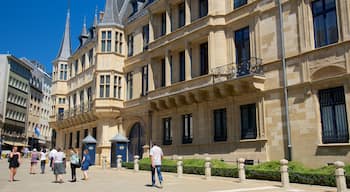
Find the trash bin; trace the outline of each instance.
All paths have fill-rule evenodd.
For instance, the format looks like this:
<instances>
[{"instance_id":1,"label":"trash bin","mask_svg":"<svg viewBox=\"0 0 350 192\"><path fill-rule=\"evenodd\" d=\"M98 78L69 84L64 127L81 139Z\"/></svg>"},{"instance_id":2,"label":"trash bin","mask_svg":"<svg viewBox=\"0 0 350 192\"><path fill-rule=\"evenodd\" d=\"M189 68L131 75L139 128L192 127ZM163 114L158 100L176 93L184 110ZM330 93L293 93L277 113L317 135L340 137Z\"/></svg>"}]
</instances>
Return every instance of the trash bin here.
<instances>
[{"instance_id":1,"label":"trash bin","mask_svg":"<svg viewBox=\"0 0 350 192\"><path fill-rule=\"evenodd\" d=\"M86 149L88 149L91 162L91 164L95 165L96 149L96 144L97 142L95 138L90 135L89 135L83 139L82 142L83 144L82 149L82 153L81 153L83 157L83 151Z\"/></svg>"},{"instance_id":2,"label":"trash bin","mask_svg":"<svg viewBox=\"0 0 350 192\"><path fill-rule=\"evenodd\" d=\"M111 167L117 167L117 156L120 155L122 156L122 162L126 162L127 161L128 143L129 141L125 136L118 134L115 136L110 140L111 144Z\"/></svg>"}]
</instances>

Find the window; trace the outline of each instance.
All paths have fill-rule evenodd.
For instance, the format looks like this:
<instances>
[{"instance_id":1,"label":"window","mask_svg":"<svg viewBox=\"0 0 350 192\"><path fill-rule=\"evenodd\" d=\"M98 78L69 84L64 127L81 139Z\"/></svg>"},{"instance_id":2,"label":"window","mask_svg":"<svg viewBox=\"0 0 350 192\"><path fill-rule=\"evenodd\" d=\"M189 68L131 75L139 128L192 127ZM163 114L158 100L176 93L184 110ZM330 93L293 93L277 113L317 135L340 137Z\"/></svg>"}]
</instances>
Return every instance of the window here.
<instances>
[{"instance_id":1,"label":"window","mask_svg":"<svg viewBox=\"0 0 350 192\"><path fill-rule=\"evenodd\" d=\"M131 72L127 73L127 99L129 99L129 100L133 98L133 74L134 73Z\"/></svg>"},{"instance_id":2,"label":"window","mask_svg":"<svg viewBox=\"0 0 350 192\"><path fill-rule=\"evenodd\" d=\"M84 138L88 136L88 129L84 129Z\"/></svg>"},{"instance_id":3,"label":"window","mask_svg":"<svg viewBox=\"0 0 350 192\"><path fill-rule=\"evenodd\" d=\"M170 145L172 144L172 140L171 123L171 118L164 118L163 121L163 131L164 135L163 140L163 145Z\"/></svg>"},{"instance_id":4,"label":"window","mask_svg":"<svg viewBox=\"0 0 350 192\"><path fill-rule=\"evenodd\" d=\"M66 149L67 145L67 134L65 134L64 139L64 149Z\"/></svg>"},{"instance_id":5,"label":"window","mask_svg":"<svg viewBox=\"0 0 350 192\"><path fill-rule=\"evenodd\" d=\"M110 97L110 75L106 75L105 77L106 81L105 90L106 90L105 97L108 97L106 98Z\"/></svg>"},{"instance_id":6,"label":"window","mask_svg":"<svg viewBox=\"0 0 350 192\"><path fill-rule=\"evenodd\" d=\"M122 54L123 48L122 50L123 42L123 35L121 32L119 35L119 53Z\"/></svg>"},{"instance_id":7,"label":"window","mask_svg":"<svg viewBox=\"0 0 350 192\"><path fill-rule=\"evenodd\" d=\"M148 91L148 65L144 66L142 68L142 96L143 96L147 95Z\"/></svg>"},{"instance_id":8,"label":"window","mask_svg":"<svg viewBox=\"0 0 350 192\"><path fill-rule=\"evenodd\" d=\"M166 85L166 66L165 59L162 59L161 62L161 87L165 87Z\"/></svg>"},{"instance_id":9,"label":"window","mask_svg":"<svg viewBox=\"0 0 350 192\"><path fill-rule=\"evenodd\" d=\"M178 28L179 28L185 25L185 3L180 3L178 6Z\"/></svg>"},{"instance_id":10,"label":"window","mask_svg":"<svg viewBox=\"0 0 350 192\"><path fill-rule=\"evenodd\" d=\"M236 54L237 74L239 76L241 76L246 75L250 73L250 61L249 63L250 57L250 42L249 31L249 27L247 27L234 32L235 33L235 40Z\"/></svg>"},{"instance_id":11,"label":"window","mask_svg":"<svg viewBox=\"0 0 350 192\"><path fill-rule=\"evenodd\" d=\"M186 114L182 116L183 124L183 144L187 144L192 143L193 135L193 127L192 118L192 114Z\"/></svg>"},{"instance_id":12,"label":"window","mask_svg":"<svg viewBox=\"0 0 350 192\"><path fill-rule=\"evenodd\" d=\"M113 96L116 98L121 99L121 77L119 76L114 76L114 92Z\"/></svg>"},{"instance_id":13,"label":"window","mask_svg":"<svg viewBox=\"0 0 350 192\"><path fill-rule=\"evenodd\" d=\"M60 64L60 80L67 80L67 64Z\"/></svg>"},{"instance_id":14,"label":"window","mask_svg":"<svg viewBox=\"0 0 350 192\"><path fill-rule=\"evenodd\" d=\"M133 34L129 34L128 37L128 54L129 58L131 56L133 56L134 46L134 41Z\"/></svg>"},{"instance_id":15,"label":"window","mask_svg":"<svg viewBox=\"0 0 350 192\"><path fill-rule=\"evenodd\" d=\"M335 88L321 90L319 92L319 96L320 108L322 128L322 139L323 143L349 143L349 137L347 119L346 104L344 91L344 87L339 87Z\"/></svg>"},{"instance_id":16,"label":"window","mask_svg":"<svg viewBox=\"0 0 350 192\"><path fill-rule=\"evenodd\" d=\"M102 31L101 44L101 52L106 52L106 31Z\"/></svg>"},{"instance_id":17,"label":"window","mask_svg":"<svg viewBox=\"0 0 350 192\"><path fill-rule=\"evenodd\" d=\"M81 112L84 112L84 90L80 91L80 108Z\"/></svg>"},{"instance_id":18,"label":"window","mask_svg":"<svg viewBox=\"0 0 350 192\"><path fill-rule=\"evenodd\" d=\"M83 72L85 69L85 54L83 54L81 58L81 66Z\"/></svg>"},{"instance_id":19,"label":"window","mask_svg":"<svg viewBox=\"0 0 350 192\"><path fill-rule=\"evenodd\" d=\"M234 0L234 7L235 9L240 7L246 4L247 4L247 0Z\"/></svg>"},{"instance_id":20,"label":"window","mask_svg":"<svg viewBox=\"0 0 350 192\"><path fill-rule=\"evenodd\" d=\"M101 51L104 52L111 52L111 43L112 35L111 31L102 31L101 46Z\"/></svg>"},{"instance_id":21,"label":"window","mask_svg":"<svg viewBox=\"0 0 350 192\"><path fill-rule=\"evenodd\" d=\"M122 33L116 32L115 35L115 52L122 54Z\"/></svg>"},{"instance_id":22,"label":"window","mask_svg":"<svg viewBox=\"0 0 350 192\"><path fill-rule=\"evenodd\" d=\"M227 124L226 113L226 109L216 109L218 110L214 110L214 141L226 141L227 139Z\"/></svg>"},{"instance_id":23,"label":"window","mask_svg":"<svg viewBox=\"0 0 350 192\"><path fill-rule=\"evenodd\" d=\"M166 33L166 13L164 12L162 13L161 14L161 32L160 36L164 36Z\"/></svg>"},{"instance_id":24,"label":"window","mask_svg":"<svg viewBox=\"0 0 350 192\"><path fill-rule=\"evenodd\" d=\"M95 128L97 127L93 128L92 132L92 136L97 140L97 128Z\"/></svg>"},{"instance_id":25,"label":"window","mask_svg":"<svg viewBox=\"0 0 350 192\"><path fill-rule=\"evenodd\" d=\"M146 50L148 50L149 38L149 25L145 25L144 27L143 25L143 31L142 36L143 34L143 48L144 52Z\"/></svg>"},{"instance_id":26,"label":"window","mask_svg":"<svg viewBox=\"0 0 350 192\"><path fill-rule=\"evenodd\" d=\"M90 49L88 54L89 60L89 64L90 66L93 65L93 49Z\"/></svg>"},{"instance_id":27,"label":"window","mask_svg":"<svg viewBox=\"0 0 350 192\"><path fill-rule=\"evenodd\" d=\"M73 75L72 70L73 64L71 62L69 65L69 77L72 77L72 73Z\"/></svg>"},{"instance_id":28,"label":"window","mask_svg":"<svg viewBox=\"0 0 350 192\"><path fill-rule=\"evenodd\" d=\"M208 0L199 0L199 18L201 18L207 15L208 13Z\"/></svg>"},{"instance_id":29,"label":"window","mask_svg":"<svg viewBox=\"0 0 350 192\"><path fill-rule=\"evenodd\" d=\"M74 147L79 148L80 146L80 131L77 131L76 136L76 146Z\"/></svg>"},{"instance_id":30,"label":"window","mask_svg":"<svg viewBox=\"0 0 350 192\"><path fill-rule=\"evenodd\" d=\"M315 46L316 48L335 43L338 41L338 31L337 22L336 5L335 0L316 0L312 2L312 6L313 20L314 30Z\"/></svg>"},{"instance_id":31,"label":"window","mask_svg":"<svg viewBox=\"0 0 350 192\"><path fill-rule=\"evenodd\" d=\"M76 92L73 96L73 108L75 114L76 108L76 103L77 97Z\"/></svg>"},{"instance_id":32,"label":"window","mask_svg":"<svg viewBox=\"0 0 350 192\"><path fill-rule=\"evenodd\" d=\"M255 103L253 104L244 105L240 106L241 116L241 139L256 139L257 135L256 116L256 105Z\"/></svg>"},{"instance_id":33,"label":"window","mask_svg":"<svg viewBox=\"0 0 350 192\"><path fill-rule=\"evenodd\" d=\"M179 81L184 81L185 79L185 51L183 51L179 53L179 68L180 66L179 75Z\"/></svg>"},{"instance_id":34,"label":"window","mask_svg":"<svg viewBox=\"0 0 350 192\"><path fill-rule=\"evenodd\" d=\"M101 75L100 78L100 98L103 98L104 96L104 86L105 80L104 79L104 75Z\"/></svg>"},{"instance_id":35,"label":"window","mask_svg":"<svg viewBox=\"0 0 350 192\"><path fill-rule=\"evenodd\" d=\"M200 75L204 75L208 74L208 44L207 42L200 45Z\"/></svg>"},{"instance_id":36,"label":"window","mask_svg":"<svg viewBox=\"0 0 350 192\"><path fill-rule=\"evenodd\" d=\"M69 136L69 148L70 150L73 146L72 144L73 142L73 133L71 132Z\"/></svg>"}]
</instances>

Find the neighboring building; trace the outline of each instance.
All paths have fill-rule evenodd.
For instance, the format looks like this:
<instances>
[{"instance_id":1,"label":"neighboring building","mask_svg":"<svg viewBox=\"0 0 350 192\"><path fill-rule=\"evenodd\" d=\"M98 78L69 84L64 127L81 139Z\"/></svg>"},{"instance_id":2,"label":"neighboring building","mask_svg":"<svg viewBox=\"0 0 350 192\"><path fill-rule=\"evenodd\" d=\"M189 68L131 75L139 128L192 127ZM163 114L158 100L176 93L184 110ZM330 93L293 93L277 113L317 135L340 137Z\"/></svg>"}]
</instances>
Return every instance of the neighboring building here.
<instances>
[{"instance_id":1,"label":"neighboring building","mask_svg":"<svg viewBox=\"0 0 350 192\"><path fill-rule=\"evenodd\" d=\"M52 128L49 127L49 116L51 113L51 78L44 70L43 65L35 61L31 61L25 58L20 59L32 68L30 82L30 101L28 117L28 129L27 133L28 137L28 147L33 148L51 147Z\"/></svg>"},{"instance_id":2,"label":"neighboring building","mask_svg":"<svg viewBox=\"0 0 350 192\"><path fill-rule=\"evenodd\" d=\"M101 159L102 155L110 156L110 139L118 133L130 138L129 151L129 161L136 155L147 155L149 143L160 143L166 156L176 154L188 157L207 153L214 158L235 161L241 157L258 162L288 158L312 166L317 166L338 160L350 162L349 141L350 82L350 2L341 0L307 0L301 1L283 0L283 34L285 38L281 42L280 19L278 1L240 0L219 1L215 0L164 0L128 1L106 0L106 8L97 25L97 15L93 26L88 33L84 25L81 37L81 45L74 53L70 53L69 18L68 14L63 42L53 68L53 97L54 101L52 126L57 132L57 144L65 148L81 146L81 139L89 133L97 139L97 158ZM284 91L284 76L287 80L289 115L285 112ZM285 49L286 76L283 71L283 51Z\"/></svg>"},{"instance_id":3,"label":"neighboring building","mask_svg":"<svg viewBox=\"0 0 350 192\"><path fill-rule=\"evenodd\" d=\"M28 117L28 113L27 112L29 100L30 90L29 80L31 75L30 72L32 68L25 64L25 63L14 56L5 54L0 55L0 63L5 75L7 74L7 76L1 76L2 79L1 84L2 82L1 88L6 96L6 105L5 120L4 125L2 130L3 142L5 144L4 148L7 149L14 145L19 146L26 146L27 138L27 126L26 121Z\"/></svg>"}]
</instances>

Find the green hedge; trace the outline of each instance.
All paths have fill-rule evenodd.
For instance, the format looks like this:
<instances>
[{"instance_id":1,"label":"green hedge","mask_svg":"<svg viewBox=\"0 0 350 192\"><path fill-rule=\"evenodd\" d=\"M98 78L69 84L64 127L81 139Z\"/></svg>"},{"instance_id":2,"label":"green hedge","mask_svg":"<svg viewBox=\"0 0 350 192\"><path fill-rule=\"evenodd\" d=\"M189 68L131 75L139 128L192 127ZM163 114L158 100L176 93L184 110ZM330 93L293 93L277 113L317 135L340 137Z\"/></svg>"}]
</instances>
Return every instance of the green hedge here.
<instances>
[{"instance_id":1,"label":"green hedge","mask_svg":"<svg viewBox=\"0 0 350 192\"><path fill-rule=\"evenodd\" d=\"M336 184L334 173L335 167L333 166L322 167L317 169L311 169L305 168L302 164L295 162L289 162L289 177L291 183L295 183L315 185L328 186L334 187ZM275 161L272 161L253 166L246 166L246 177L249 179L267 180L274 181L280 181L281 179L279 162ZM212 163L212 168L211 172L212 176L233 177L238 178L238 170L236 166L227 164L221 161L213 160ZM188 174L205 175L205 170L204 166L205 160L196 159L183 160L183 173ZM172 160L164 160L162 167L162 171L176 173L177 171L176 161ZM150 171L150 163L149 159L144 159L140 161L140 170ZM123 167L125 167L129 169L133 169L133 165L132 161L127 163L123 163ZM347 185L350 189L350 175L346 174L346 178ZM345 166L345 171L349 170L350 173L350 166Z\"/></svg>"}]
</instances>

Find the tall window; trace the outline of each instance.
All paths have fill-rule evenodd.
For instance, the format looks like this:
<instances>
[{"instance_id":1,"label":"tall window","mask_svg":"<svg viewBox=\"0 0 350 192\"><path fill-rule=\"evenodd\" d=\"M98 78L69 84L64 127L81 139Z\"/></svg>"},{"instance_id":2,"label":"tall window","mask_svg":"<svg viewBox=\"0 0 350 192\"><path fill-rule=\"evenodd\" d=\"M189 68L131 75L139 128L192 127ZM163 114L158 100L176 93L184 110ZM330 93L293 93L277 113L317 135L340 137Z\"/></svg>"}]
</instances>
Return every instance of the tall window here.
<instances>
[{"instance_id":1,"label":"tall window","mask_svg":"<svg viewBox=\"0 0 350 192\"><path fill-rule=\"evenodd\" d=\"M335 43L338 41L338 31L337 22L336 5L335 0L316 0L312 2L312 6L313 20L314 30L315 46L316 48Z\"/></svg>"},{"instance_id":2,"label":"tall window","mask_svg":"<svg viewBox=\"0 0 350 192\"><path fill-rule=\"evenodd\" d=\"M241 116L241 139L256 139L257 135L256 116L256 105L255 103L253 104L244 105L240 106Z\"/></svg>"},{"instance_id":3,"label":"tall window","mask_svg":"<svg viewBox=\"0 0 350 192\"><path fill-rule=\"evenodd\" d=\"M123 54L122 53L123 49L123 35L121 32L119 35L119 53Z\"/></svg>"},{"instance_id":4,"label":"tall window","mask_svg":"<svg viewBox=\"0 0 350 192\"><path fill-rule=\"evenodd\" d=\"M73 74L72 71L73 64L71 62L68 67L69 67L69 77L71 78Z\"/></svg>"},{"instance_id":5,"label":"tall window","mask_svg":"<svg viewBox=\"0 0 350 192\"><path fill-rule=\"evenodd\" d=\"M85 54L83 54L81 58L81 66L83 72L85 68Z\"/></svg>"},{"instance_id":6,"label":"tall window","mask_svg":"<svg viewBox=\"0 0 350 192\"><path fill-rule=\"evenodd\" d=\"M112 36L112 32L110 31L102 31L101 46L101 51L104 52L111 52L111 46L112 40L111 42Z\"/></svg>"},{"instance_id":7,"label":"tall window","mask_svg":"<svg viewBox=\"0 0 350 192\"><path fill-rule=\"evenodd\" d=\"M204 75L208 74L208 44L207 42L200 45L200 75Z\"/></svg>"},{"instance_id":8,"label":"tall window","mask_svg":"<svg viewBox=\"0 0 350 192\"><path fill-rule=\"evenodd\" d=\"M132 33L128 35L128 56L133 56L134 46L134 38Z\"/></svg>"},{"instance_id":9,"label":"tall window","mask_svg":"<svg viewBox=\"0 0 350 192\"><path fill-rule=\"evenodd\" d=\"M226 141L227 139L227 126L226 113L226 109L216 109L218 110L214 110L214 141Z\"/></svg>"},{"instance_id":10,"label":"tall window","mask_svg":"<svg viewBox=\"0 0 350 192\"><path fill-rule=\"evenodd\" d=\"M185 144L192 143L193 135L193 129L192 114L186 114L182 116L183 124L183 144Z\"/></svg>"},{"instance_id":11,"label":"tall window","mask_svg":"<svg viewBox=\"0 0 350 192\"><path fill-rule=\"evenodd\" d=\"M249 31L249 27L248 27L235 31L235 40L236 54L237 74L239 76L241 76L246 75L250 73L250 65L249 61L250 57L250 42Z\"/></svg>"},{"instance_id":12,"label":"tall window","mask_svg":"<svg viewBox=\"0 0 350 192\"><path fill-rule=\"evenodd\" d=\"M96 127L92 129L92 135L97 141L97 128Z\"/></svg>"},{"instance_id":13,"label":"tall window","mask_svg":"<svg viewBox=\"0 0 350 192\"><path fill-rule=\"evenodd\" d=\"M110 97L110 75L106 75L105 77L106 83L105 88L106 92L105 93L105 97Z\"/></svg>"},{"instance_id":14,"label":"tall window","mask_svg":"<svg viewBox=\"0 0 350 192\"><path fill-rule=\"evenodd\" d=\"M73 134L74 133L70 132L69 139L69 148L72 148L73 146Z\"/></svg>"},{"instance_id":15,"label":"tall window","mask_svg":"<svg viewBox=\"0 0 350 192\"><path fill-rule=\"evenodd\" d=\"M171 118L164 118L163 121L163 145L171 145L172 143L172 139L171 122Z\"/></svg>"},{"instance_id":16,"label":"tall window","mask_svg":"<svg viewBox=\"0 0 350 192\"><path fill-rule=\"evenodd\" d=\"M104 96L104 88L105 82L104 75L101 75L100 78L100 98L103 98Z\"/></svg>"},{"instance_id":17,"label":"tall window","mask_svg":"<svg viewBox=\"0 0 350 192\"><path fill-rule=\"evenodd\" d=\"M148 91L148 65L144 66L142 68L142 93L143 97L145 95L147 95Z\"/></svg>"},{"instance_id":18,"label":"tall window","mask_svg":"<svg viewBox=\"0 0 350 192\"><path fill-rule=\"evenodd\" d=\"M67 80L67 64L60 64L60 80Z\"/></svg>"},{"instance_id":19,"label":"tall window","mask_svg":"<svg viewBox=\"0 0 350 192\"><path fill-rule=\"evenodd\" d=\"M106 38L107 40L106 35L106 31L102 31L101 44L101 52L106 52Z\"/></svg>"},{"instance_id":20,"label":"tall window","mask_svg":"<svg viewBox=\"0 0 350 192\"><path fill-rule=\"evenodd\" d=\"M162 59L161 62L161 87L165 87L166 83L166 66L165 59Z\"/></svg>"},{"instance_id":21,"label":"tall window","mask_svg":"<svg viewBox=\"0 0 350 192\"><path fill-rule=\"evenodd\" d=\"M80 91L80 108L81 112L84 112L84 90Z\"/></svg>"},{"instance_id":22,"label":"tall window","mask_svg":"<svg viewBox=\"0 0 350 192\"><path fill-rule=\"evenodd\" d=\"M346 104L344 91L344 87L337 87L335 88L327 89L319 91L319 97L321 117L322 129L322 139L323 143L349 143L349 137L347 119Z\"/></svg>"},{"instance_id":23,"label":"tall window","mask_svg":"<svg viewBox=\"0 0 350 192\"><path fill-rule=\"evenodd\" d=\"M234 0L234 7L235 9L240 7L246 4L247 4L247 0Z\"/></svg>"},{"instance_id":24,"label":"tall window","mask_svg":"<svg viewBox=\"0 0 350 192\"><path fill-rule=\"evenodd\" d=\"M179 75L179 79L180 81L184 81L185 79L185 51L183 51L179 53L179 68L180 66Z\"/></svg>"},{"instance_id":25,"label":"tall window","mask_svg":"<svg viewBox=\"0 0 350 192\"><path fill-rule=\"evenodd\" d=\"M133 74L134 73L131 72L127 73L127 99L129 99L129 100L133 98Z\"/></svg>"},{"instance_id":26,"label":"tall window","mask_svg":"<svg viewBox=\"0 0 350 192\"><path fill-rule=\"evenodd\" d=\"M161 32L160 36L162 36L166 34L166 13L164 12L162 13L161 14Z\"/></svg>"},{"instance_id":27,"label":"tall window","mask_svg":"<svg viewBox=\"0 0 350 192\"><path fill-rule=\"evenodd\" d=\"M148 49L149 39L149 25L145 25L144 27L143 25L143 31L142 33L143 37L143 49L144 51Z\"/></svg>"},{"instance_id":28,"label":"tall window","mask_svg":"<svg viewBox=\"0 0 350 192\"><path fill-rule=\"evenodd\" d=\"M121 77L119 76L114 76L114 92L113 96L116 98L121 99Z\"/></svg>"},{"instance_id":29,"label":"tall window","mask_svg":"<svg viewBox=\"0 0 350 192\"><path fill-rule=\"evenodd\" d=\"M75 60L74 67L75 72L74 70L75 74L76 76L78 72L78 60Z\"/></svg>"},{"instance_id":30,"label":"tall window","mask_svg":"<svg viewBox=\"0 0 350 192\"><path fill-rule=\"evenodd\" d=\"M76 103L77 99L77 95L75 92L73 95L73 111L75 114L76 111L76 109L77 105L76 107L77 101Z\"/></svg>"},{"instance_id":31,"label":"tall window","mask_svg":"<svg viewBox=\"0 0 350 192\"><path fill-rule=\"evenodd\" d=\"M77 131L76 136L76 146L74 147L79 148L80 146L80 131Z\"/></svg>"},{"instance_id":32,"label":"tall window","mask_svg":"<svg viewBox=\"0 0 350 192\"><path fill-rule=\"evenodd\" d=\"M93 65L93 49L90 49L89 52L88 56L89 58L89 64L90 66Z\"/></svg>"},{"instance_id":33,"label":"tall window","mask_svg":"<svg viewBox=\"0 0 350 192\"><path fill-rule=\"evenodd\" d=\"M88 105L88 109L90 112L92 105L92 88L90 87L88 87L87 92L87 97Z\"/></svg>"},{"instance_id":34,"label":"tall window","mask_svg":"<svg viewBox=\"0 0 350 192\"><path fill-rule=\"evenodd\" d=\"M122 50L120 46L122 45L122 38L120 38L122 35L122 33L116 32L115 35L115 52L122 54L121 50L122 52Z\"/></svg>"},{"instance_id":35,"label":"tall window","mask_svg":"<svg viewBox=\"0 0 350 192\"><path fill-rule=\"evenodd\" d=\"M186 18L185 13L185 3L180 3L178 6L178 28L179 28L185 25L185 16Z\"/></svg>"},{"instance_id":36,"label":"tall window","mask_svg":"<svg viewBox=\"0 0 350 192\"><path fill-rule=\"evenodd\" d=\"M199 0L199 18L206 16L208 13L208 0Z\"/></svg>"},{"instance_id":37,"label":"tall window","mask_svg":"<svg viewBox=\"0 0 350 192\"><path fill-rule=\"evenodd\" d=\"M84 129L84 138L88 136L88 129Z\"/></svg>"}]
</instances>

